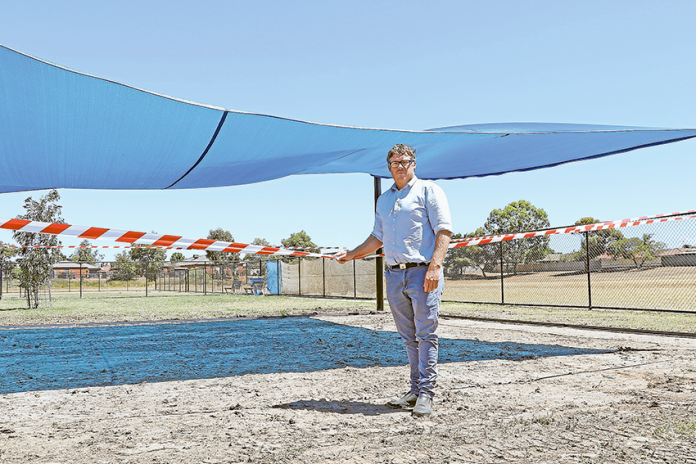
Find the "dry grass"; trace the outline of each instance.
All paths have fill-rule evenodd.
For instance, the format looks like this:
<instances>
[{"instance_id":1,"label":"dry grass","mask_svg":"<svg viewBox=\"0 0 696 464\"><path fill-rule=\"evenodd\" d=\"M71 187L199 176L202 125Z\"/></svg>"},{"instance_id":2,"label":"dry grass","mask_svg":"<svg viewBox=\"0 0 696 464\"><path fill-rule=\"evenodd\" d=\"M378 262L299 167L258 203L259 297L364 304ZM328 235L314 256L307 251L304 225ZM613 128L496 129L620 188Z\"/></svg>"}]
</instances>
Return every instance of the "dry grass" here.
<instances>
[{"instance_id":1,"label":"dry grass","mask_svg":"<svg viewBox=\"0 0 696 464\"><path fill-rule=\"evenodd\" d=\"M595 273L591 274L592 306L679 310L696 310L696 268L687 267L679 268L666 268L661 267L639 270ZM505 303L516 304L543 304L588 306L588 280L586 274L579 274L552 272L540 272L507 277L504 280L504 293ZM473 279L469 280L447 280L443 299L453 301L469 301L493 303L501 303L501 284L499 279Z\"/></svg>"},{"instance_id":2,"label":"dry grass","mask_svg":"<svg viewBox=\"0 0 696 464\"><path fill-rule=\"evenodd\" d=\"M506 306L483 304L446 303L442 307L442 314L465 317L512 321L560 324L575 326L583 326L602 327L614 329L633 329L666 332L696 333L696 314L667 313L647 311L608 310L591 310L579 308L548 308L529 306Z\"/></svg>"},{"instance_id":3,"label":"dry grass","mask_svg":"<svg viewBox=\"0 0 696 464\"><path fill-rule=\"evenodd\" d=\"M167 292L151 292L150 297L145 298L143 292L103 292L99 293L83 293L83 298L79 299L79 293L62 293L54 296L52 308L26 309L26 302L17 298L17 294L0 299L0 326L14 325L95 322L146 321L268 316L278 316L304 314L319 314L353 312L366 312L374 309L374 302L355 300L326 300L286 297L270 297L218 294L174 294Z\"/></svg>"}]
</instances>

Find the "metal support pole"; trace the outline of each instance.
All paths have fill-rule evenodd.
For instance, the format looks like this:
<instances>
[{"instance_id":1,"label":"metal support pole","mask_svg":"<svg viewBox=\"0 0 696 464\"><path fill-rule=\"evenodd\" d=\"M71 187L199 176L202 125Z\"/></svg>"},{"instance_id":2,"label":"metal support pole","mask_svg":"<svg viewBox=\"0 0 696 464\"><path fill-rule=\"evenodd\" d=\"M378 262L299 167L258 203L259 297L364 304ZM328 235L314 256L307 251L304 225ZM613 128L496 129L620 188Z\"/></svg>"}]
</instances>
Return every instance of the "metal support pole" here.
<instances>
[{"instance_id":1,"label":"metal support pole","mask_svg":"<svg viewBox=\"0 0 696 464\"><path fill-rule=\"evenodd\" d=\"M79 265L80 266L79 270L80 276L80 298L82 298L83 284L82 265L81 261Z\"/></svg>"},{"instance_id":2,"label":"metal support pole","mask_svg":"<svg viewBox=\"0 0 696 464\"><path fill-rule=\"evenodd\" d=\"M322 295L325 299L326 295L326 285L325 266L325 258L321 258L322 260L322 275L323 289L323 293Z\"/></svg>"},{"instance_id":3,"label":"metal support pole","mask_svg":"<svg viewBox=\"0 0 696 464\"><path fill-rule=\"evenodd\" d=\"M356 271L356 263L354 259L353 262L353 274L354 292L354 298L357 298L357 290Z\"/></svg>"},{"instance_id":4,"label":"metal support pole","mask_svg":"<svg viewBox=\"0 0 696 464\"><path fill-rule=\"evenodd\" d=\"M501 288L501 304L504 304L504 284L503 265L504 262L503 257L503 242L500 242L500 266Z\"/></svg>"},{"instance_id":5,"label":"metal support pole","mask_svg":"<svg viewBox=\"0 0 696 464\"><path fill-rule=\"evenodd\" d=\"M384 274L384 261L382 256L375 259L376 265L376 311L384 311L384 288L383 284ZM381 193L381 178L377 177L374 177L374 189L375 211L377 206L377 201ZM378 255L383 253L383 249L381 248L376 251Z\"/></svg>"},{"instance_id":6,"label":"metal support pole","mask_svg":"<svg viewBox=\"0 0 696 464\"><path fill-rule=\"evenodd\" d=\"M207 295L207 264L204 264L203 284L204 291L204 295Z\"/></svg>"},{"instance_id":7,"label":"metal support pole","mask_svg":"<svg viewBox=\"0 0 696 464\"><path fill-rule=\"evenodd\" d=\"M277 264L276 276L277 284L277 289L278 295L281 295L280 281L280 277L281 267L280 260L279 258L276 260Z\"/></svg>"},{"instance_id":8,"label":"metal support pole","mask_svg":"<svg viewBox=\"0 0 696 464\"><path fill-rule=\"evenodd\" d=\"M298 296L301 296L301 267L302 257L299 257L298 260Z\"/></svg>"},{"instance_id":9,"label":"metal support pole","mask_svg":"<svg viewBox=\"0 0 696 464\"><path fill-rule=\"evenodd\" d=\"M585 232L586 246L586 264L587 272L588 294L588 309L592 310L592 304L591 283L591 279L590 275L591 275L590 263L589 242L589 232L587 231Z\"/></svg>"}]
</instances>

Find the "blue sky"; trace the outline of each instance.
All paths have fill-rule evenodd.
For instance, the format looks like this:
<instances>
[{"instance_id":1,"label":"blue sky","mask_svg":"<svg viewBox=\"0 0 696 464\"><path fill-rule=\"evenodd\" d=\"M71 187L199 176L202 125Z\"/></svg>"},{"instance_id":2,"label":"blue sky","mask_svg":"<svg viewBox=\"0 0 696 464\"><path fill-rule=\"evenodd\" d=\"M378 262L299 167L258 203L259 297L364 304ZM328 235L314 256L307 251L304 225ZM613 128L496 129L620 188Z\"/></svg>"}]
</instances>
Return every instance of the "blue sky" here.
<instances>
[{"instance_id":1,"label":"blue sky","mask_svg":"<svg viewBox=\"0 0 696 464\"><path fill-rule=\"evenodd\" d=\"M177 98L234 109L324 123L415 130L453 125L501 122L556 122L682 128L696 128L696 61L694 57L696 2L600 1L570 2L545 1L339 2L305 1L284 2L182 1L4 2L0 4L0 44L75 70ZM355 246L363 240L372 228L373 180L368 175L298 175L254 185L184 191L111 191L61 190L64 219L70 224L204 237L212 227L230 230L237 241L248 242L260 236L275 244L292 233L304 229L319 246ZM531 172L440 182L449 199L456 232L471 232L484 223L490 211L522 198L546 210L553 226L569 225L584 215L605 220L694 209L693 181L696 140ZM0 218L21 215L23 199L45 192L0 194ZM0 230L0 241L11 241L11 233Z\"/></svg>"}]
</instances>

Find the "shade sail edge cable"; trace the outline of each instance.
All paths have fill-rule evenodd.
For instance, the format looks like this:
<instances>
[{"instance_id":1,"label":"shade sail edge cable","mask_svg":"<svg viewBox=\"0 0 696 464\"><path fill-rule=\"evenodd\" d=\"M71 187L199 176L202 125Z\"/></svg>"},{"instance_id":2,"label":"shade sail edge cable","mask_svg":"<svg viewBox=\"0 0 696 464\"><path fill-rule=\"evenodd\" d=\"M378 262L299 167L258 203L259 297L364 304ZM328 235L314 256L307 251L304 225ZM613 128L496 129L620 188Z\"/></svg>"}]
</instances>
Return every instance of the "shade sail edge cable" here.
<instances>
[{"instance_id":1,"label":"shade sail edge cable","mask_svg":"<svg viewBox=\"0 0 696 464\"><path fill-rule=\"evenodd\" d=\"M565 160L553 163L546 164L495 172L462 176L442 177L430 177L418 176L419 178L427 180L451 180L471 178L479 178L491 176L498 176L511 173L520 172L525 172L556 167L561 165L601 158L615 155L646 148L679 142L691 139L696 138L696 134L688 136L640 145L627 148L580 158ZM388 179L390 176L374 176ZM690 129L672 129L675 130L692 130Z\"/></svg>"},{"instance_id":2,"label":"shade sail edge cable","mask_svg":"<svg viewBox=\"0 0 696 464\"><path fill-rule=\"evenodd\" d=\"M448 129L462 127L467 127L467 125L455 126L446 126L438 128L416 130L372 127L336 124L305 120L274 115L240 110L202 103L149 90L73 69L17 50L1 44L0 47L51 67L77 75L130 89L177 102L208 109L238 114L272 118L286 121L319 126L372 131L384 131L402 133L455 133L477 135L488 134L493 135L567 133L577 132L592 133L648 131L665 131L696 130L696 128L681 128L627 127L620 129L599 129L600 125L596 130L560 130L526 131L517 132L504 130L489 132L466 130L453 131ZM506 125L509 123L491 123L491 125ZM481 124L473 124L470 126L478 126Z\"/></svg>"}]
</instances>

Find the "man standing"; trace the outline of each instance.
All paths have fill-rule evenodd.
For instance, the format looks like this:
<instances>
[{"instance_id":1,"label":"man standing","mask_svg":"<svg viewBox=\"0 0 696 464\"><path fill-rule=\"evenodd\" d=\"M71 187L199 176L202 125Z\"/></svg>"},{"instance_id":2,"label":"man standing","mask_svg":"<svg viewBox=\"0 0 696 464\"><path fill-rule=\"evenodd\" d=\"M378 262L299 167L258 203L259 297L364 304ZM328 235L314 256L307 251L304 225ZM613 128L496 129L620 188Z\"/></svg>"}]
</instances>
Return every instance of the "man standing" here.
<instances>
[{"instance_id":1,"label":"man standing","mask_svg":"<svg viewBox=\"0 0 696 464\"><path fill-rule=\"evenodd\" d=\"M415 175L416 161L415 150L406 144L395 144L387 155L388 166L395 183L378 198L374 226L371 234L361 245L350 251L337 253L336 258L341 264L369 254L383 247L387 268L386 274L387 296L397 329L406 347L410 368L410 391L400 398L389 402L389 406L397 408L413 408L412 414L416 416L427 416L431 414L437 374L438 340L437 331L439 310L444 281L442 265L450 240L452 229L449 207L444 193L440 187L431 182L418 179Z\"/></svg>"}]
</instances>

